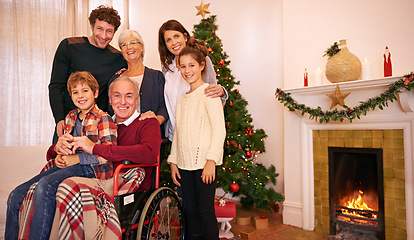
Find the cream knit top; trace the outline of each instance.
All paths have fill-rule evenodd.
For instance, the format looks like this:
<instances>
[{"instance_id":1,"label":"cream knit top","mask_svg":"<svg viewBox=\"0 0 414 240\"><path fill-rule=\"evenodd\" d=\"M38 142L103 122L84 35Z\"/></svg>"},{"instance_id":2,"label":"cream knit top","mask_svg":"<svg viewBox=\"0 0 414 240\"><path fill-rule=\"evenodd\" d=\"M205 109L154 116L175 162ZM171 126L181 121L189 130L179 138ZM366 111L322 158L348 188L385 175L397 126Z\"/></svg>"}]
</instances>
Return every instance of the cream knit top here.
<instances>
[{"instance_id":1,"label":"cream knit top","mask_svg":"<svg viewBox=\"0 0 414 240\"><path fill-rule=\"evenodd\" d=\"M178 100L176 112L176 121L170 156L168 158L167 162L176 164L180 169L191 170L203 169L207 160L212 160L216 162L216 165L221 165L223 156L223 146L226 135L223 107L220 98L215 98L207 97L204 93L205 88L207 88L209 84L206 83L199 87L193 92L182 95Z\"/></svg>"}]
</instances>

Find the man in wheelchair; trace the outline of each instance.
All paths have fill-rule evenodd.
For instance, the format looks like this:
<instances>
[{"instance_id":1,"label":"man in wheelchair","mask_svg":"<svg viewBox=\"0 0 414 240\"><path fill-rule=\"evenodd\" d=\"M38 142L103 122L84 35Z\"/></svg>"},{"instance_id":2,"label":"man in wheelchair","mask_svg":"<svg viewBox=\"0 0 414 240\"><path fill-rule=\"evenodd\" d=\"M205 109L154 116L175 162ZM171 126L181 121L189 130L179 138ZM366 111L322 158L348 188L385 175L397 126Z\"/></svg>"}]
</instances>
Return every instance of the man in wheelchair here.
<instances>
[{"instance_id":1,"label":"man in wheelchair","mask_svg":"<svg viewBox=\"0 0 414 240\"><path fill-rule=\"evenodd\" d=\"M161 140L159 122L154 118L139 120L139 113L136 111L139 97L139 87L127 77L120 77L109 86L109 99L115 114L114 120L118 128L117 146L107 148L103 145L95 144L86 137L73 138L69 136L64 144L57 146L57 152L75 152L78 148L113 162L115 168L126 160L136 164L151 165L155 164L160 150ZM67 179L58 186L56 213L50 239L121 239L122 235L117 214L113 206L112 189L108 185L111 180L90 179L76 177ZM151 188L152 181L151 176L154 167L145 167L134 172L138 177L132 182L124 181L121 185L138 190L147 190ZM31 220L29 216L25 222L19 221L19 225L31 225ZM27 239L23 234L18 238ZM130 190L126 188L126 193Z\"/></svg>"}]
</instances>

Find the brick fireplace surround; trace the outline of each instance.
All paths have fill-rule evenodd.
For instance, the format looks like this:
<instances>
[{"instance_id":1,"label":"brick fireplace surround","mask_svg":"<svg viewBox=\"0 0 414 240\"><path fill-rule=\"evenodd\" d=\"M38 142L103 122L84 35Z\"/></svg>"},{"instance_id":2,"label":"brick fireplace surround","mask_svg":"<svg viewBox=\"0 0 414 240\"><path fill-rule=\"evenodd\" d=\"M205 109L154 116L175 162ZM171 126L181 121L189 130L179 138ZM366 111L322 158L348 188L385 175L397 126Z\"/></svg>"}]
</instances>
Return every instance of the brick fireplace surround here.
<instances>
[{"instance_id":1,"label":"brick fireplace surround","mask_svg":"<svg viewBox=\"0 0 414 240\"><path fill-rule=\"evenodd\" d=\"M284 148L285 152L284 161L284 181L285 201L283 207L283 222L286 224L329 234L329 210L328 147L347 147L382 148L384 152L383 158L385 211L385 231L386 239L414 239L414 171L413 156L414 134L414 93L405 91L399 94L398 102L390 103L389 107L368 112L367 116L362 116L360 120L356 119L352 123L346 122L333 122L321 124L313 120L309 120L308 116L286 110L284 116ZM345 100L345 104L351 107L357 106L360 102L377 96L387 89L387 85L400 79L399 76L381 79L352 81L339 84L341 92L352 92ZM335 92L336 83L319 86L285 90L299 103L304 103L308 106L315 108L319 106L324 110L329 110L331 101L326 95Z\"/></svg>"}]
</instances>

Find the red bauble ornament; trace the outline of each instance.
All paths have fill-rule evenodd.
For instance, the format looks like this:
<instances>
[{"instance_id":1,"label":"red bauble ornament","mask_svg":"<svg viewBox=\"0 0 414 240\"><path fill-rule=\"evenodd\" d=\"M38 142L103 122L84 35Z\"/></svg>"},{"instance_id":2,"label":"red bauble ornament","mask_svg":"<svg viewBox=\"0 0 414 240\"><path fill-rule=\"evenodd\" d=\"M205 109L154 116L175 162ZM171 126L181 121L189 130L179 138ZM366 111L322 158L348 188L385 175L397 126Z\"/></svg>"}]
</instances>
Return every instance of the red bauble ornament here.
<instances>
[{"instance_id":1,"label":"red bauble ornament","mask_svg":"<svg viewBox=\"0 0 414 240\"><path fill-rule=\"evenodd\" d=\"M247 126L246 131L251 131L251 129L252 128L248 127Z\"/></svg>"},{"instance_id":2,"label":"red bauble ornament","mask_svg":"<svg viewBox=\"0 0 414 240\"><path fill-rule=\"evenodd\" d=\"M209 54L210 53L213 51L211 47L209 47L208 50Z\"/></svg>"},{"instance_id":3,"label":"red bauble ornament","mask_svg":"<svg viewBox=\"0 0 414 240\"><path fill-rule=\"evenodd\" d=\"M231 146L230 145L230 142L226 142L227 147Z\"/></svg>"},{"instance_id":4,"label":"red bauble ornament","mask_svg":"<svg viewBox=\"0 0 414 240\"><path fill-rule=\"evenodd\" d=\"M229 104L230 107L233 107L233 103L231 101Z\"/></svg>"},{"instance_id":5,"label":"red bauble ornament","mask_svg":"<svg viewBox=\"0 0 414 240\"><path fill-rule=\"evenodd\" d=\"M231 183L229 187L230 191L235 192L239 191L239 185L236 183Z\"/></svg>"},{"instance_id":6,"label":"red bauble ornament","mask_svg":"<svg viewBox=\"0 0 414 240\"><path fill-rule=\"evenodd\" d=\"M220 66L223 66L224 65L224 61L222 60L220 60L219 63Z\"/></svg>"},{"instance_id":7,"label":"red bauble ornament","mask_svg":"<svg viewBox=\"0 0 414 240\"><path fill-rule=\"evenodd\" d=\"M248 135L251 136L252 136L252 132L248 132Z\"/></svg>"},{"instance_id":8,"label":"red bauble ornament","mask_svg":"<svg viewBox=\"0 0 414 240\"><path fill-rule=\"evenodd\" d=\"M212 30L212 34L215 34L215 30Z\"/></svg>"},{"instance_id":9,"label":"red bauble ornament","mask_svg":"<svg viewBox=\"0 0 414 240\"><path fill-rule=\"evenodd\" d=\"M237 94L239 94L239 90L236 89L235 92Z\"/></svg>"},{"instance_id":10,"label":"red bauble ornament","mask_svg":"<svg viewBox=\"0 0 414 240\"><path fill-rule=\"evenodd\" d=\"M228 124L227 122L226 127L229 128L229 123Z\"/></svg>"},{"instance_id":11,"label":"red bauble ornament","mask_svg":"<svg viewBox=\"0 0 414 240\"><path fill-rule=\"evenodd\" d=\"M251 151L247 151L245 156L249 158L252 157L252 152Z\"/></svg>"}]
</instances>

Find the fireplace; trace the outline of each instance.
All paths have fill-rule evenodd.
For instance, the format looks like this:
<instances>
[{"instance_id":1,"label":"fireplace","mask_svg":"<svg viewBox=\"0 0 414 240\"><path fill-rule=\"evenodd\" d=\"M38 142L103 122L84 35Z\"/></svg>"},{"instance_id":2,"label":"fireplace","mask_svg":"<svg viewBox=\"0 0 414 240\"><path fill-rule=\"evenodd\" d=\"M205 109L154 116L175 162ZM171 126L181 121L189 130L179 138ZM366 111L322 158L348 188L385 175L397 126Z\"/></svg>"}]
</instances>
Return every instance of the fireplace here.
<instances>
[{"instance_id":1,"label":"fireplace","mask_svg":"<svg viewBox=\"0 0 414 240\"><path fill-rule=\"evenodd\" d=\"M328 147L329 169L329 198L330 220L330 234L335 235L341 239L385 239L384 206L383 162L383 149L371 148L358 148Z\"/></svg>"},{"instance_id":2,"label":"fireplace","mask_svg":"<svg viewBox=\"0 0 414 240\"><path fill-rule=\"evenodd\" d=\"M383 148L384 219L386 239L414 239L414 110L414 91L400 93L397 101L390 103L382 110L377 108L366 115L352 121L321 123L297 111L291 112L286 109L284 113L284 170L283 175L285 199L283 206L283 223L313 231L330 234L329 168L328 147L359 148ZM331 102L326 95L333 93L338 84L342 92L352 92L345 100L345 104L350 107L358 106L360 102L381 94L387 89L389 84L394 83L399 77L390 78L352 81L343 83L293 89L284 89L284 92L290 93L293 99L299 103L304 103L308 106L314 108L320 107L324 111L329 109Z\"/></svg>"}]
</instances>

